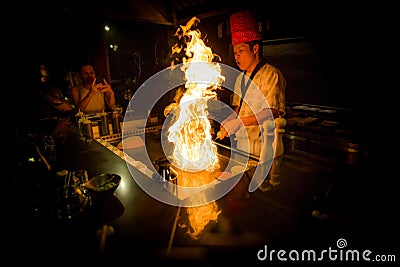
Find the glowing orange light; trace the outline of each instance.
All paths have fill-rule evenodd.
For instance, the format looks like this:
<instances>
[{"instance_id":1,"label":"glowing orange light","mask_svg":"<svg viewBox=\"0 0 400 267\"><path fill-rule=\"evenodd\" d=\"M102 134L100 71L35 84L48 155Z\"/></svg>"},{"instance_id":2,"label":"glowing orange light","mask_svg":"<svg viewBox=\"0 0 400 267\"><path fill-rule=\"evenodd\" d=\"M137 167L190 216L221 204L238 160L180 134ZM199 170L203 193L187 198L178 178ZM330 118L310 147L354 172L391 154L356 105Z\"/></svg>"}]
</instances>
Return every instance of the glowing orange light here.
<instances>
[{"instance_id":1,"label":"glowing orange light","mask_svg":"<svg viewBox=\"0 0 400 267\"><path fill-rule=\"evenodd\" d=\"M214 56L211 49L205 45L201 37L200 31L191 29L196 22L200 22L198 18L194 17L184 26L181 26L176 35L186 40L186 47L185 56L181 68L185 74L185 91L180 99L176 109L178 113L177 119L169 129L168 140L174 144L172 159L173 159L173 165L181 170L178 175L178 183L180 186L197 187L205 185L215 180L214 171L219 168L218 158L216 145L212 142L211 127L211 123L207 117L208 113L207 100L217 97L215 90L219 89L225 77L221 75L221 66L217 63L213 62ZM188 215L188 219L190 223L188 233L194 238L198 237L201 233L206 225L211 221L216 221L220 211L216 203L214 202L208 204L196 207L190 207L187 209ZM172 53L179 53L182 48L176 45L172 49ZM199 194L195 197L206 197Z\"/></svg>"},{"instance_id":2,"label":"glowing orange light","mask_svg":"<svg viewBox=\"0 0 400 267\"><path fill-rule=\"evenodd\" d=\"M215 145L212 141L211 130L211 124L207 117L207 101L212 98L216 97L215 89L219 88L224 79L221 75L221 69L219 64L212 62L214 56L211 49L205 45L201 37L200 31L190 29L198 19L195 17L188 22L186 26L181 26L180 34L188 39L186 50L187 59L185 58L181 68L185 73L185 77L186 81L185 86L186 90L179 102L179 115L177 120L169 129L168 140L174 144L173 159L176 166L182 170L189 171L213 170L218 163L217 153L217 149ZM173 46L173 53L179 50L177 46Z\"/></svg>"}]
</instances>

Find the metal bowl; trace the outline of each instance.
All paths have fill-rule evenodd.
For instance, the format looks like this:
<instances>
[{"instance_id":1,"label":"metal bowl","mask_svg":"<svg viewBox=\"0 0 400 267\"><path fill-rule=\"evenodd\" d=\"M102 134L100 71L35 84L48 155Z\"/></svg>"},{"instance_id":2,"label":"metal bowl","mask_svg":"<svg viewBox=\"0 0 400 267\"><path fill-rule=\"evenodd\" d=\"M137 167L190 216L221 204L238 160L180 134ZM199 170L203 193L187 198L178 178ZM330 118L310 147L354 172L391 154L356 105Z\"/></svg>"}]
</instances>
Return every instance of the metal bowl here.
<instances>
[{"instance_id":1,"label":"metal bowl","mask_svg":"<svg viewBox=\"0 0 400 267\"><path fill-rule=\"evenodd\" d=\"M121 177L120 176L116 174L112 174L108 173L109 174L100 174L89 179L87 183L85 185L86 188L97 195L113 195L115 191L118 187L121 181Z\"/></svg>"}]
</instances>

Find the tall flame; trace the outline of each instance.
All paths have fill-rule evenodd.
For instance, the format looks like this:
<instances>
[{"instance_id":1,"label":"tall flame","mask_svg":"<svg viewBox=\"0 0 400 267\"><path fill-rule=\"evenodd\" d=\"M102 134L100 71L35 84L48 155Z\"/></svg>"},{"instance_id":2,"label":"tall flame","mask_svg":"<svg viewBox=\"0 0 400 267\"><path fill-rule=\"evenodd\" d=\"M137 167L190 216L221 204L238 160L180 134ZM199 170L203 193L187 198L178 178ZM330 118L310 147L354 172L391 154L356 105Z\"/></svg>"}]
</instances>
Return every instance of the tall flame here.
<instances>
[{"instance_id":1,"label":"tall flame","mask_svg":"<svg viewBox=\"0 0 400 267\"><path fill-rule=\"evenodd\" d=\"M221 75L221 69L219 64L212 62L214 55L211 49L204 44L199 30L191 30L191 28L199 19L195 17L188 22L186 26L181 26L180 35L188 39L185 55L188 57L185 58L181 68L184 72L186 81L185 85L186 91L180 100L179 107L179 115L177 121L170 127L169 131L168 140L174 144L173 159L176 166L181 169L187 171L213 170L218 163L217 153L217 149L215 145L212 141L211 130L211 124L207 117L207 101L212 98L216 97L215 89L219 88L224 79ZM176 44L173 48L173 52L177 52L180 48Z\"/></svg>"},{"instance_id":2,"label":"tall flame","mask_svg":"<svg viewBox=\"0 0 400 267\"><path fill-rule=\"evenodd\" d=\"M207 100L217 97L215 90L220 88L221 84L225 79L221 74L221 66L217 63L213 62L214 56L211 49L204 44L199 30L191 30L192 26L200 20L194 16L185 26L181 26L175 34L187 41L185 55L181 69L185 72L185 91L180 100L176 110L179 115L174 123L169 129L168 140L174 144L173 157L173 164L182 171L178 176L178 182L179 186L198 187L208 184L214 180L213 172L219 168L217 150L216 146L212 141L211 128L211 123L207 117L208 113ZM216 203L214 202L200 206L187 208L188 220L190 224L188 228L189 235L196 239L199 236L207 224L211 221L216 221L220 211ZM183 49L176 44L171 51L174 53L178 53ZM206 197L200 194L195 197Z\"/></svg>"}]
</instances>

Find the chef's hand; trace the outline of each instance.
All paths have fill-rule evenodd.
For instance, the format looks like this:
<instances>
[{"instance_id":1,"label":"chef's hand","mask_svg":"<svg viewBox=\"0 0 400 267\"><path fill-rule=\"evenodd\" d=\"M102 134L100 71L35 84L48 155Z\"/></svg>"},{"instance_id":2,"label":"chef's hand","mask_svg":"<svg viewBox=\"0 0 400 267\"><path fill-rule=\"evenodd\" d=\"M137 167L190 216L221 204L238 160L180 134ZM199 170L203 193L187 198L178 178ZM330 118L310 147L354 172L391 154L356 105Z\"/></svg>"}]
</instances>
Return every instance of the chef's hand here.
<instances>
[{"instance_id":1,"label":"chef's hand","mask_svg":"<svg viewBox=\"0 0 400 267\"><path fill-rule=\"evenodd\" d=\"M227 133L223 127L221 127L221 129L217 132L217 136L216 139L220 139L221 140L228 136Z\"/></svg>"},{"instance_id":2,"label":"chef's hand","mask_svg":"<svg viewBox=\"0 0 400 267\"><path fill-rule=\"evenodd\" d=\"M220 129L217 133L217 137L216 138L221 140L225 138L226 137L228 137L227 133L224 127L223 128L223 124L227 122L227 120L223 120L225 121L222 121L220 125Z\"/></svg>"},{"instance_id":3,"label":"chef's hand","mask_svg":"<svg viewBox=\"0 0 400 267\"><path fill-rule=\"evenodd\" d=\"M241 120L242 119L237 118L232 120L225 122L226 121L222 122L223 131L224 129L227 135L228 136L229 136L233 134L240 129L240 128L243 124Z\"/></svg>"}]
</instances>

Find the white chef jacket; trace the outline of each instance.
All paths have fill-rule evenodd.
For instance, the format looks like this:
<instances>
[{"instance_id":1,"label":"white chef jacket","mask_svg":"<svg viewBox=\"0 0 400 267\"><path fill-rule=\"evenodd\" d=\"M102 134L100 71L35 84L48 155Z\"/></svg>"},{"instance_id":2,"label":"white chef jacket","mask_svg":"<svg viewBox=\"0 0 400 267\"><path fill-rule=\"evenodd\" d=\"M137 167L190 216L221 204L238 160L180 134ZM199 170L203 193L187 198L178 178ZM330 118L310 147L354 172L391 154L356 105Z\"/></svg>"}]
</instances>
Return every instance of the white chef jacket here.
<instances>
[{"instance_id":1,"label":"white chef jacket","mask_svg":"<svg viewBox=\"0 0 400 267\"><path fill-rule=\"evenodd\" d=\"M246 117L256 114L266 108L273 108L280 111L284 116L285 112L285 93L286 81L281 71L276 67L268 63L261 67L254 77L245 94L243 103L239 111L239 117ZM260 146L261 138L261 134L260 126L256 125L246 126L238 130L235 134L236 140L244 139L248 139L250 146L250 153L257 155L260 155L260 148L254 149L254 146ZM244 73L237 76L234 88L234 94L232 102L232 106L239 106L242 95L241 88L241 84ZM250 74L247 74L245 78L247 84ZM247 134L243 131L247 131Z\"/></svg>"}]
</instances>

